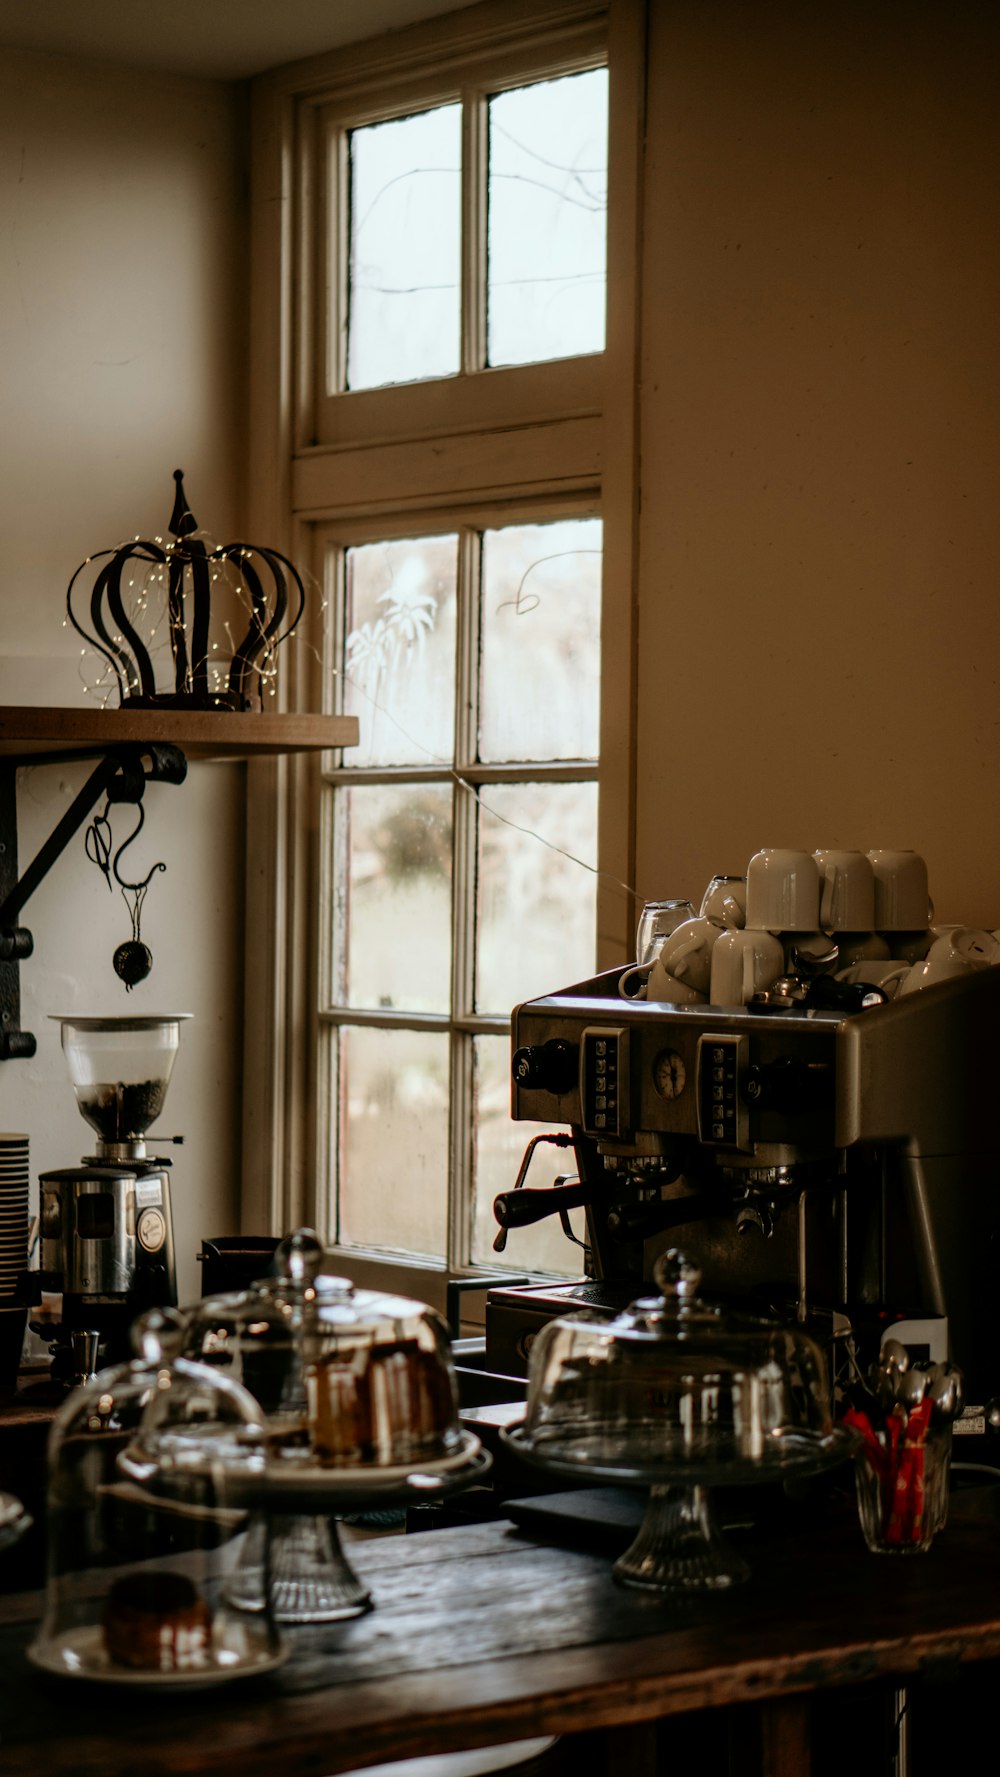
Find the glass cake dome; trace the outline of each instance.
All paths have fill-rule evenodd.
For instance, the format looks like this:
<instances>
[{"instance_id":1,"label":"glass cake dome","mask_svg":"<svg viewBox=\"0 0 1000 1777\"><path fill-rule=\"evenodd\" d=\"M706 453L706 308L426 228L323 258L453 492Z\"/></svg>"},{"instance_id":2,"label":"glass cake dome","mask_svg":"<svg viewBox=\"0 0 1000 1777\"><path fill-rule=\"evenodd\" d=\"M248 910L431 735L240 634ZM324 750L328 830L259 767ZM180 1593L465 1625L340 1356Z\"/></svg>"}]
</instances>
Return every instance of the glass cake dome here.
<instances>
[{"instance_id":1,"label":"glass cake dome","mask_svg":"<svg viewBox=\"0 0 1000 1777\"><path fill-rule=\"evenodd\" d=\"M174 1310L153 1310L132 1329L136 1355L129 1363L105 1370L68 1396L54 1420L49 1442L48 1565L45 1618L28 1655L36 1665L59 1676L132 1686L192 1688L263 1673L279 1663L284 1653L268 1607L248 1616L231 1606L226 1582L238 1566L254 1517L249 1502L265 1471L261 1411L249 1393L229 1378L178 1355L184 1327Z\"/></svg>"},{"instance_id":2,"label":"glass cake dome","mask_svg":"<svg viewBox=\"0 0 1000 1777\"><path fill-rule=\"evenodd\" d=\"M185 1354L231 1375L252 1393L266 1416L265 1434L271 1459L293 1463L306 1460L319 1468L386 1474L462 1457L468 1450L468 1437L459 1425L457 1388L447 1325L434 1309L416 1300L354 1287L348 1280L322 1273L324 1249L312 1230L301 1230L283 1240L275 1256L277 1273L241 1291L207 1298L187 1311Z\"/></svg>"},{"instance_id":3,"label":"glass cake dome","mask_svg":"<svg viewBox=\"0 0 1000 1777\"><path fill-rule=\"evenodd\" d=\"M802 1328L729 1311L699 1298L700 1271L675 1249L658 1259L654 1275L662 1295L639 1300L612 1321L587 1312L552 1320L539 1334L531 1351L524 1443L548 1459L591 1467L630 1467L653 1482L665 1471L692 1481L715 1481L722 1467L741 1482L793 1465L833 1432L831 1405L824 1355Z\"/></svg>"},{"instance_id":4,"label":"glass cake dome","mask_svg":"<svg viewBox=\"0 0 1000 1777\"><path fill-rule=\"evenodd\" d=\"M540 1331L530 1352L526 1420L508 1439L521 1455L560 1474L650 1487L650 1507L636 1543L616 1564L615 1576L624 1583L659 1590L723 1586L745 1577L749 1569L724 1543L712 1519L709 1487L749 1484L816 1473L852 1454L855 1439L834 1424L825 1355L803 1328L735 1312L699 1297L700 1270L673 1248L658 1259L654 1273L661 1295L639 1300L611 1321L589 1311L554 1319Z\"/></svg>"},{"instance_id":5,"label":"glass cake dome","mask_svg":"<svg viewBox=\"0 0 1000 1777\"><path fill-rule=\"evenodd\" d=\"M459 1424L457 1388L447 1326L433 1309L410 1299L355 1288L348 1280L323 1273L324 1248L311 1229L288 1235L275 1254L277 1274L240 1291L207 1298L187 1311L185 1350L190 1357L235 1379L255 1397L263 1414L271 1513L270 1600L278 1622L327 1622L361 1613L371 1605L370 1594L343 1554L334 1513L403 1503L416 1494L447 1491L466 1484L490 1466L476 1438ZM248 1612L258 1608L264 1590L264 1525L258 1523L248 1538L242 1561L230 1585L229 1596Z\"/></svg>"}]
</instances>

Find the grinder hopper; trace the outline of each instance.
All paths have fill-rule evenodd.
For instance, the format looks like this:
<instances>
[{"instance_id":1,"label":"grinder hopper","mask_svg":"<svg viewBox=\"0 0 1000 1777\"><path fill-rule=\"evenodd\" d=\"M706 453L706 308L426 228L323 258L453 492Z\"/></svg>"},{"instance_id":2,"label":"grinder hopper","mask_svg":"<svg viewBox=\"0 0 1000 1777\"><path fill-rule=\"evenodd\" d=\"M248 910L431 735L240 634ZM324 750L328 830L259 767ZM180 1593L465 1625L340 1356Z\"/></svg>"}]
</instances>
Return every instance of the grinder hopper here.
<instances>
[{"instance_id":1,"label":"grinder hopper","mask_svg":"<svg viewBox=\"0 0 1000 1777\"><path fill-rule=\"evenodd\" d=\"M145 1131L162 1111L179 1041L180 1024L190 1013L158 1016L59 1017L62 1046L81 1114L99 1136L98 1153L101 1158L140 1159L145 1155Z\"/></svg>"}]
</instances>

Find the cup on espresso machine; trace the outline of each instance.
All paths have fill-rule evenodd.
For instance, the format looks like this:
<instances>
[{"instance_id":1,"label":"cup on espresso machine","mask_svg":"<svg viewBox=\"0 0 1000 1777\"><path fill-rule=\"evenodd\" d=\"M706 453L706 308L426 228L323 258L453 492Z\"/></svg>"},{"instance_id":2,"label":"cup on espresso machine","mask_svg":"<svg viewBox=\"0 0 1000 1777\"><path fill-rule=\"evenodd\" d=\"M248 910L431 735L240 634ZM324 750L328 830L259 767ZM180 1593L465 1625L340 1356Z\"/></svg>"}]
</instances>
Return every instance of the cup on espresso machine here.
<instances>
[{"instance_id":1,"label":"cup on espresso machine","mask_svg":"<svg viewBox=\"0 0 1000 1777\"><path fill-rule=\"evenodd\" d=\"M784 972L785 962L784 949L780 938L767 931L751 928L734 928L723 931L711 953L710 1002L722 1006L748 1005L757 992L771 987Z\"/></svg>"},{"instance_id":2,"label":"cup on espresso machine","mask_svg":"<svg viewBox=\"0 0 1000 1777\"><path fill-rule=\"evenodd\" d=\"M747 873L746 920L748 926L773 932L812 932L820 927L820 873L816 858L810 852L774 847L760 850L749 861Z\"/></svg>"}]
</instances>

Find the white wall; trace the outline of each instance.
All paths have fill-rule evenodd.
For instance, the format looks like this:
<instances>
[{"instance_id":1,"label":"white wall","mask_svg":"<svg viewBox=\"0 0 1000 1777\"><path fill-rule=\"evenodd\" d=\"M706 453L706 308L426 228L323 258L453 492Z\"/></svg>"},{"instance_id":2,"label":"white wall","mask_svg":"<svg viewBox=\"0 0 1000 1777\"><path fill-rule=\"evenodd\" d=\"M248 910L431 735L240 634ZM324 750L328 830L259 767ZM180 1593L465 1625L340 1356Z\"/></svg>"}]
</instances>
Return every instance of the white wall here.
<instances>
[{"instance_id":1,"label":"white wall","mask_svg":"<svg viewBox=\"0 0 1000 1777\"><path fill-rule=\"evenodd\" d=\"M994 829L1000 773L1000 600L997 595L997 476L1000 463L1000 238L998 234L1000 13L990 5L880 4L851 0L834 8L761 0L750 9L734 0L652 0L645 238L637 885L642 895L698 892L713 869L740 870L759 845L911 846L925 853L940 917L1000 925L1000 853Z\"/></svg>"},{"instance_id":2,"label":"white wall","mask_svg":"<svg viewBox=\"0 0 1000 1777\"><path fill-rule=\"evenodd\" d=\"M245 316L245 227L242 117L238 89L212 82L135 74L64 58L4 51L0 73L0 703L73 704L83 701L77 637L62 626L66 585L85 555L137 534L163 533L171 511L174 468L185 469L187 493L199 521L222 541L240 533ZM142 930L155 956L152 976L128 997L110 964L115 947L131 934L127 908L85 858L83 834L74 841L21 916L35 938L35 955L21 967L22 1022L39 1040L35 1059L0 1063L0 1127L30 1132L33 1171L76 1162L90 1138L75 1108L49 1012L190 1011L161 1128L187 1138L175 1155L174 1203L182 1296L199 1292L199 1239L237 1229L243 915L243 767L192 764L186 785L147 788L145 832L122 864L167 862L148 893ZM19 844L23 869L91 768L42 767L21 775ZM122 838L133 817L121 813Z\"/></svg>"}]
</instances>

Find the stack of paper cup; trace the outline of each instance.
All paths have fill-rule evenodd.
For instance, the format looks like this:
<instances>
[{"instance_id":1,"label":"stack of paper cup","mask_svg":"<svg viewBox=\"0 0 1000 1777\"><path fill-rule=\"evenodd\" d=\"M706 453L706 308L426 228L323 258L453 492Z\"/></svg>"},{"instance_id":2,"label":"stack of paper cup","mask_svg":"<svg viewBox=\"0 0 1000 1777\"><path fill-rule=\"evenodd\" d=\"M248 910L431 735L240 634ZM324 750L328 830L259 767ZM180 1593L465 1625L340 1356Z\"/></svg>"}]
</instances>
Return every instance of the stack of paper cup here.
<instances>
[{"instance_id":1,"label":"stack of paper cup","mask_svg":"<svg viewBox=\"0 0 1000 1777\"><path fill-rule=\"evenodd\" d=\"M29 1139L26 1134L0 1133L0 1304L9 1305L14 1295L19 1275L27 1266L29 1213Z\"/></svg>"}]
</instances>

